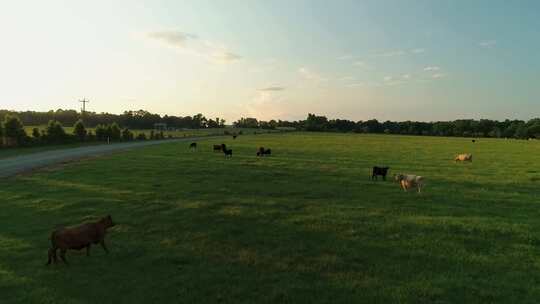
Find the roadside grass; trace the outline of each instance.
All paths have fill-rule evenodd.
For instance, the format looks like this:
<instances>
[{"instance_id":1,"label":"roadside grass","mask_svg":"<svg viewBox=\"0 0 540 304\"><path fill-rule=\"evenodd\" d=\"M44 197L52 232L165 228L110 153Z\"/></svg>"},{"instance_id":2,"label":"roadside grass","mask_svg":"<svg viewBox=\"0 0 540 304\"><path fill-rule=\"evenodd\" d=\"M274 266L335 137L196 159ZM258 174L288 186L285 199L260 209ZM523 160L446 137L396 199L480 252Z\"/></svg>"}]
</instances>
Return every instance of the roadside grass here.
<instances>
[{"instance_id":1,"label":"roadside grass","mask_svg":"<svg viewBox=\"0 0 540 304\"><path fill-rule=\"evenodd\" d=\"M186 142L144 148L0 181L0 303L377 303L537 303L540 297L540 142L484 139L474 144L466 139L454 138L300 133L263 135L200 141L198 151L190 151ZM110 213L117 224L107 238L111 253L106 255L95 245L89 258L82 252L68 252L69 265L45 266L49 232L55 227L93 219ZM402 172L425 176L427 184L423 194L403 193L395 182L370 181L369 168L374 165L389 165L392 173ZM223 142L234 150L230 160L212 151L211 145ZM453 163L453 155L467 152L474 154L474 163ZM272 157L258 158L254 155L258 146L272 148Z\"/></svg>"},{"instance_id":2,"label":"roadside grass","mask_svg":"<svg viewBox=\"0 0 540 304\"><path fill-rule=\"evenodd\" d=\"M187 137L216 136L225 135L225 132L234 133L242 132L244 134L252 134L255 132L259 134L274 133L279 131L271 130L264 130L244 128L225 128L221 129L197 129L173 131L164 131L165 137L171 136L179 138ZM35 146L15 148L0 148L0 159L22 155L54 150L74 148L78 147L104 144L104 142L88 142L84 143L76 143L60 145L53 145ZM47 126L26 126L25 131L31 136L33 128L37 128L43 131ZM135 137L142 132L149 138L151 130L133 130ZM71 134L73 133L73 127L67 127L65 129L66 133ZM94 128L90 128L87 130L94 132Z\"/></svg>"}]
</instances>

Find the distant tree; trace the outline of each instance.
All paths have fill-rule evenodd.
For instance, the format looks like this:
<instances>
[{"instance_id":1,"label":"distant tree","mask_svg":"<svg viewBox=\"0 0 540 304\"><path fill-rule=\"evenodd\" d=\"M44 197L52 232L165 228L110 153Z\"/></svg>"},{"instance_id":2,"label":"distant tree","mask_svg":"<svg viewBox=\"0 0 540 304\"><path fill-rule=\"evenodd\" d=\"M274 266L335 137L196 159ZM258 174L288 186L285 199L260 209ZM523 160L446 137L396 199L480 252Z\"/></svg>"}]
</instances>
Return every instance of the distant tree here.
<instances>
[{"instance_id":1,"label":"distant tree","mask_svg":"<svg viewBox=\"0 0 540 304\"><path fill-rule=\"evenodd\" d=\"M87 141L95 141L96 139L96 137L94 133L90 130L89 132L88 130L88 133L86 137L87 139Z\"/></svg>"},{"instance_id":2,"label":"distant tree","mask_svg":"<svg viewBox=\"0 0 540 304\"><path fill-rule=\"evenodd\" d=\"M87 131L82 120L79 120L75 123L73 132L77 139L82 142L86 140L87 135Z\"/></svg>"},{"instance_id":3,"label":"distant tree","mask_svg":"<svg viewBox=\"0 0 540 304\"><path fill-rule=\"evenodd\" d=\"M255 118L240 118L239 120L233 123L233 125L237 128L259 128L260 125L259 124L258 120Z\"/></svg>"},{"instance_id":4,"label":"distant tree","mask_svg":"<svg viewBox=\"0 0 540 304\"><path fill-rule=\"evenodd\" d=\"M535 119L530 121L526 124L528 125L527 129L527 133L529 137L540 139L540 119Z\"/></svg>"},{"instance_id":5,"label":"distant tree","mask_svg":"<svg viewBox=\"0 0 540 304\"><path fill-rule=\"evenodd\" d=\"M516 129L514 136L514 137L518 139L524 139L528 137L528 133L527 127L523 124Z\"/></svg>"},{"instance_id":6,"label":"distant tree","mask_svg":"<svg viewBox=\"0 0 540 304\"><path fill-rule=\"evenodd\" d=\"M108 130L110 138L113 141L119 141L121 138L121 130L118 124L116 123L114 123L109 126Z\"/></svg>"},{"instance_id":7,"label":"distant tree","mask_svg":"<svg viewBox=\"0 0 540 304\"><path fill-rule=\"evenodd\" d=\"M38 128L33 128L32 131L32 137L37 140L41 139L42 134L41 133L40 129Z\"/></svg>"},{"instance_id":8,"label":"distant tree","mask_svg":"<svg viewBox=\"0 0 540 304\"><path fill-rule=\"evenodd\" d=\"M142 132L138 134L136 138L138 140L146 140L147 138L145 133L143 132Z\"/></svg>"},{"instance_id":9,"label":"distant tree","mask_svg":"<svg viewBox=\"0 0 540 304\"><path fill-rule=\"evenodd\" d=\"M150 133L150 139L152 140L156 139L156 138L154 130L151 130Z\"/></svg>"},{"instance_id":10,"label":"distant tree","mask_svg":"<svg viewBox=\"0 0 540 304\"><path fill-rule=\"evenodd\" d=\"M50 120L46 128L44 138L47 143L53 143L57 144L64 143L68 141L68 137L61 123L55 120Z\"/></svg>"},{"instance_id":11,"label":"distant tree","mask_svg":"<svg viewBox=\"0 0 540 304\"><path fill-rule=\"evenodd\" d=\"M107 127L104 125L100 124L96 126L95 131L95 135L97 140L100 141L106 141L108 137Z\"/></svg>"},{"instance_id":12,"label":"distant tree","mask_svg":"<svg viewBox=\"0 0 540 304\"><path fill-rule=\"evenodd\" d=\"M126 128L122 130L122 140L127 141L132 141L134 138L134 134L127 128Z\"/></svg>"},{"instance_id":13,"label":"distant tree","mask_svg":"<svg viewBox=\"0 0 540 304\"><path fill-rule=\"evenodd\" d=\"M323 116L318 116L314 114L309 113L307 118L305 122L305 130L310 131L323 131L327 129L328 121L327 117Z\"/></svg>"},{"instance_id":14,"label":"distant tree","mask_svg":"<svg viewBox=\"0 0 540 304\"><path fill-rule=\"evenodd\" d=\"M3 128L3 132L6 142L8 146L20 146L25 144L27 139L27 135L24 129L24 127L20 119L16 116L8 114L4 118Z\"/></svg>"}]
</instances>

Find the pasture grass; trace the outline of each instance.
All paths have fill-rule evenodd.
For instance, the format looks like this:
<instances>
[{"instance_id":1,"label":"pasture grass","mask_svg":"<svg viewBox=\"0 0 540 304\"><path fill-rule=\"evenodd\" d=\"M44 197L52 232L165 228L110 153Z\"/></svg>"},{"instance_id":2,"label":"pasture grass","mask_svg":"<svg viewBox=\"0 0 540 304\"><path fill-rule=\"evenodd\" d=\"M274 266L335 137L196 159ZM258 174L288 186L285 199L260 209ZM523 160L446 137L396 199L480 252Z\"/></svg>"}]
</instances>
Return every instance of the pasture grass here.
<instances>
[{"instance_id":1,"label":"pasture grass","mask_svg":"<svg viewBox=\"0 0 540 304\"><path fill-rule=\"evenodd\" d=\"M540 142L482 139L474 144L468 139L450 138L302 133L251 136L201 141L197 152L188 150L188 143L176 143L142 148L0 181L0 303L518 303L538 303L540 295ZM62 264L45 267L49 233L56 225L69 225L96 218L109 213L117 223L108 236L109 256L95 245L89 258L82 252L68 252L69 268ZM369 180L369 168L374 165L389 165L392 173L402 172L426 176L426 188L423 194L403 193L396 183ZM224 141L233 149L234 156L230 159L211 151L211 145ZM474 163L453 163L453 155L466 152L474 154ZM275 155L263 158L254 157L258 146L270 147Z\"/></svg>"},{"instance_id":2,"label":"pasture grass","mask_svg":"<svg viewBox=\"0 0 540 304\"><path fill-rule=\"evenodd\" d=\"M273 133L280 132L275 130L266 130L246 128L225 128L211 129L191 129L172 131L164 131L164 135L167 139L170 135L175 138L196 137L207 136L217 136L226 135L226 131L233 135L240 132L244 134L251 134L255 133L260 134ZM18 147L6 148L8 147L0 147L0 159L46 151L62 149L66 149L92 145L106 144L103 142L94 141L96 142L73 143L60 145L46 145L40 146ZM28 135L31 135L34 128L40 129L41 131L45 130L46 126L26 126L25 130ZM138 134L143 133L149 138L151 130L133 130L135 138ZM66 133L73 134L73 127L65 127ZM88 128L87 130L95 133L95 128Z\"/></svg>"}]
</instances>

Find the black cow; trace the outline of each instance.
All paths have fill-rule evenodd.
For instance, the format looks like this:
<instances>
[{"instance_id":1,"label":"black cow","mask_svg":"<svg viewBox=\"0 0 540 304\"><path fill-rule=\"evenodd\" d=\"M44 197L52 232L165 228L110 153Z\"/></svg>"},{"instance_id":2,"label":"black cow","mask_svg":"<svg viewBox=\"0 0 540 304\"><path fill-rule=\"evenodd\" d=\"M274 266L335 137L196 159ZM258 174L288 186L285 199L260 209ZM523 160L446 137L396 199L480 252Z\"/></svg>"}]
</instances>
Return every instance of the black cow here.
<instances>
[{"instance_id":1,"label":"black cow","mask_svg":"<svg viewBox=\"0 0 540 304\"><path fill-rule=\"evenodd\" d=\"M237 135L233 135L233 139L234 141L237 137Z\"/></svg>"},{"instance_id":2,"label":"black cow","mask_svg":"<svg viewBox=\"0 0 540 304\"><path fill-rule=\"evenodd\" d=\"M213 145L213 150L214 152L218 151L222 151L223 147L225 147L225 144L220 144L222 145Z\"/></svg>"},{"instance_id":3,"label":"black cow","mask_svg":"<svg viewBox=\"0 0 540 304\"><path fill-rule=\"evenodd\" d=\"M232 157L232 149L226 149L224 146L223 151L224 155L225 153L225 157Z\"/></svg>"},{"instance_id":4,"label":"black cow","mask_svg":"<svg viewBox=\"0 0 540 304\"><path fill-rule=\"evenodd\" d=\"M264 147L260 147L257 153L257 156L260 156L271 155L271 149L265 149Z\"/></svg>"},{"instance_id":5,"label":"black cow","mask_svg":"<svg viewBox=\"0 0 540 304\"><path fill-rule=\"evenodd\" d=\"M193 142L194 143L191 143L189 148L192 149L197 149L197 143Z\"/></svg>"},{"instance_id":6,"label":"black cow","mask_svg":"<svg viewBox=\"0 0 540 304\"><path fill-rule=\"evenodd\" d=\"M377 180L379 175L383 177L383 181L384 179L386 182L386 177L388 173L389 167L382 167L374 166L372 172L372 177L370 178Z\"/></svg>"}]
</instances>

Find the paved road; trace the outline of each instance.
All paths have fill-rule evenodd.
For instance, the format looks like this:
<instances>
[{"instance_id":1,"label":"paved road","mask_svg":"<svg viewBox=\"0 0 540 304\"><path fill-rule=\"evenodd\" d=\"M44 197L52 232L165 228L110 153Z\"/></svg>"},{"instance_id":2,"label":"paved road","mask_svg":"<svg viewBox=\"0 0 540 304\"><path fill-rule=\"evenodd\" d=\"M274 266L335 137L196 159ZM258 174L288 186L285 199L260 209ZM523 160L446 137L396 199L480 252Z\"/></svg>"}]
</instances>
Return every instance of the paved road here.
<instances>
[{"instance_id":1,"label":"paved road","mask_svg":"<svg viewBox=\"0 0 540 304\"><path fill-rule=\"evenodd\" d=\"M186 138L166 140L150 141L123 143L117 144L89 146L76 148L53 150L44 152L40 152L21 156L17 156L4 159L0 159L0 177L6 177L18 174L27 171L47 166L87 157L113 153L114 152L136 148L161 144L178 142L193 141L215 138L217 137L199 137L197 138Z\"/></svg>"}]
</instances>

